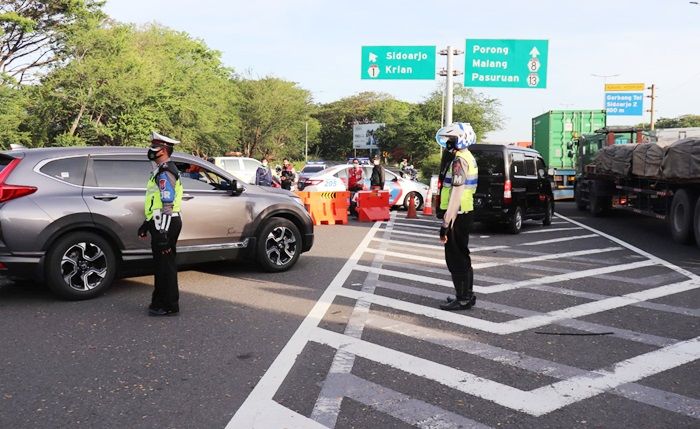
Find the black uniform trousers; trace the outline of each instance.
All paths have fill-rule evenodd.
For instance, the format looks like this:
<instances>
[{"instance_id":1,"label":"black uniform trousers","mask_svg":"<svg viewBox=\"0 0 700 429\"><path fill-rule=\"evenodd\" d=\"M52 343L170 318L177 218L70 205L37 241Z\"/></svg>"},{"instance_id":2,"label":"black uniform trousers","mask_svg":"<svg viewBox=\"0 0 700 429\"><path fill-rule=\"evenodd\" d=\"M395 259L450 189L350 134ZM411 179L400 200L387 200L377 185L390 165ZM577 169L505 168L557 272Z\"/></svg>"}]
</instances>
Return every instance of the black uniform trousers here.
<instances>
[{"instance_id":1,"label":"black uniform trousers","mask_svg":"<svg viewBox=\"0 0 700 429\"><path fill-rule=\"evenodd\" d=\"M468 298L465 296L459 296L467 293L471 293L471 287L473 284L473 272L472 268L469 247L469 234L471 230L473 221L473 212L458 214L452 226L448 232L448 239L444 246L445 250L445 257L448 269L450 271L453 281L456 285L462 281L469 285L469 291L462 290L456 288L456 298L461 301Z\"/></svg>"},{"instance_id":2,"label":"black uniform trousers","mask_svg":"<svg viewBox=\"0 0 700 429\"><path fill-rule=\"evenodd\" d=\"M182 226L182 222L180 216L171 217L171 221L167 236L167 245L157 243L154 238L160 233L155 228L154 222L149 222L149 231L151 235L151 245L155 267L155 287L152 296L152 300L149 308L154 309L162 309L170 311L179 311L179 304L178 273L176 262L176 245ZM168 253L163 255L163 250L169 248L172 250Z\"/></svg>"}]
</instances>

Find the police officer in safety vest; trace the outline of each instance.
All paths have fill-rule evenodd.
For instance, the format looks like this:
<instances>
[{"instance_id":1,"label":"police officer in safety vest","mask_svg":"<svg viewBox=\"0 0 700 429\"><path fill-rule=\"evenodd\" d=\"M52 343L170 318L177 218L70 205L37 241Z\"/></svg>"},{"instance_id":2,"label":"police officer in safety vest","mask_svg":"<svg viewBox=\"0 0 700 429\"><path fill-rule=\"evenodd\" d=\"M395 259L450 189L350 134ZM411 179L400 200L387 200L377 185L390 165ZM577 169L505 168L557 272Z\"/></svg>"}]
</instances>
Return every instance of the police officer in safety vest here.
<instances>
[{"instance_id":1,"label":"police officer in safety vest","mask_svg":"<svg viewBox=\"0 0 700 429\"><path fill-rule=\"evenodd\" d=\"M138 231L139 237L144 238L150 233L155 269L155 286L149 310L149 316L166 316L179 314L179 296L176 260L176 245L182 226L180 213L183 190L178 169L170 159L174 146L180 142L154 132L151 136L151 145L148 151L148 159L156 163L156 168L151 174L147 184L145 203L145 215L146 219Z\"/></svg>"},{"instance_id":2,"label":"police officer in safety vest","mask_svg":"<svg viewBox=\"0 0 700 429\"><path fill-rule=\"evenodd\" d=\"M446 264L451 274L456 294L455 298L448 298L446 303L440 305L441 309L450 311L470 309L476 303L476 298L473 292L473 273L468 245L470 232L473 221L473 197L476 190L478 178L478 170L476 160L466 147L476 143L476 135L469 123L454 123L440 129L436 135L436 140L446 150L454 154L454 159L444 178L440 195L440 209L444 211L443 223L440 229L440 241L444 244Z\"/></svg>"}]
</instances>

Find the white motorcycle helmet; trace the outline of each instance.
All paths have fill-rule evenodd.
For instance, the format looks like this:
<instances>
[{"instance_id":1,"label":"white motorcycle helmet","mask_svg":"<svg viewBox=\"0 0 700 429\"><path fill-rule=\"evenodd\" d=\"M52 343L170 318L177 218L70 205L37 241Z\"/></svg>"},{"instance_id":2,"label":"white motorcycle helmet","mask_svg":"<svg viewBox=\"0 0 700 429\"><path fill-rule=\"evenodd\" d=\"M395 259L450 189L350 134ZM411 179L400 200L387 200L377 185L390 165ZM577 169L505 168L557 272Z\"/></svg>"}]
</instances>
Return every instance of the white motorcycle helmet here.
<instances>
[{"instance_id":1,"label":"white motorcycle helmet","mask_svg":"<svg viewBox=\"0 0 700 429\"><path fill-rule=\"evenodd\" d=\"M469 123L455 122L456 123L440 128L436 134L436 140L440 146L448 150L462 150L471 145L476 143L476 135L472 127Z\"/></svg>"}]
</instances>

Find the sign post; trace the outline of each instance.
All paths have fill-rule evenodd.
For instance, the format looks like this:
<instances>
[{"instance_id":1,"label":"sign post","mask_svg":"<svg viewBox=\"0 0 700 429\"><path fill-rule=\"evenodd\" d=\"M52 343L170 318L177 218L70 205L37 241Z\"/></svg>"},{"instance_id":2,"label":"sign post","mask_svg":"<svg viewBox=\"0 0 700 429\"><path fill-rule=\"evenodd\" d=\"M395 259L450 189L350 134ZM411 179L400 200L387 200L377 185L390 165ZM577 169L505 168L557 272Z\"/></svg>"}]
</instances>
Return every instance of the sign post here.
<instances>
[{"instance_id":1,"label":"sign post","mask_svg":"<svg viewBox=\"0 0 700 429\"><path fill-rule=\"evenodd\" d=\"M366 80L434 80L436 73L435 67L436 61L436 46L363 46L361 61L361 79Z\"/></svg>"},{"instance_id":2,"label":"sign post","mask_svg":"<svg viewBox=\"0 0 700 429\"><path fill-rule=\"evenodd\" d=\"M548 49L548 40L533 40L515 39L511 40L491 39L467 39L465 53L465 87L534 88L546 88Z\"/></svg>"}]
</instances>

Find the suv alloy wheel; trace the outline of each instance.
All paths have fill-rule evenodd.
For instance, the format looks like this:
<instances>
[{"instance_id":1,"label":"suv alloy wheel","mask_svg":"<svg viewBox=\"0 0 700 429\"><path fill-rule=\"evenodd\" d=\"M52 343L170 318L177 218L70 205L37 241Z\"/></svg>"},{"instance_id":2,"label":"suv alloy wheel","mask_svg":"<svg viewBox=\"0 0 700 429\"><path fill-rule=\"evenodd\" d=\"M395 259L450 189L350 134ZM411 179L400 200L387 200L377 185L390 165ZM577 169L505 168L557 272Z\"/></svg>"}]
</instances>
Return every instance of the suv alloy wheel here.
<instances>
[{"instance_id":1,"label":"suv alloy wheel","mask_svg":"<svg viewBox=\"0 0 700 429\"><path fill-rule=\"evenodd\" d=\"M296 262L301 252L301 235L298 229L291 221L281 218L271 218L261 230L258 236L257 243L257 260L264 270L271 272L278 272L285 271Z\"/></svg>"},{"instance_id":2,"label":"suv alloy wheel","mask_svg":"<svg viewBox=\"0 0 700 429\"><path fill-rule=\"evenodd\" d=\"M46 278L49 288L58 295L66 299L75 300L89 299L101 294L110 287L114 279L116 271L116 260L114 251L109 243L101 237L93 233L85 232L72 232L63 237L51 246L51 250L47 254L46 267Z\"/></svg>"}]
</instances>

